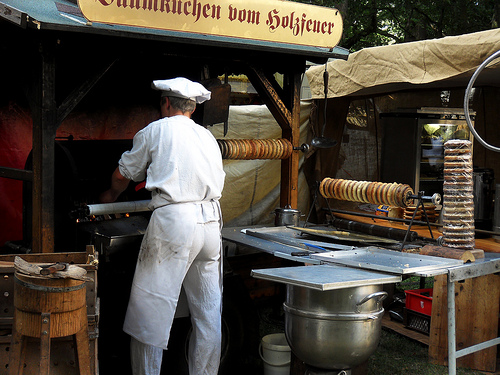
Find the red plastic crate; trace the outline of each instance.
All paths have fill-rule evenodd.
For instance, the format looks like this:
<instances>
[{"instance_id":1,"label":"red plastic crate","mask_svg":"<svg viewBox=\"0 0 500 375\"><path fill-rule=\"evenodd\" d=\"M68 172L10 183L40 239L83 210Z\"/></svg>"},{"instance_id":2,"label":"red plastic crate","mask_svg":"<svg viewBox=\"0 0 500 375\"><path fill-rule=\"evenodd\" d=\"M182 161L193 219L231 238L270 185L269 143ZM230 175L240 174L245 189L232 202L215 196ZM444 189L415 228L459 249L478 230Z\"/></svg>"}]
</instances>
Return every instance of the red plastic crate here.
<instances>
[{"instance_id":1,"label":"red plastic crate","mask_svg":"<svg viewBox=\"0 0 500 375\"><path fill-rule=\"evenodd\" d=\"M432 306L432 299L433 289L432 288L428 289L407 290L405 291L406 297L406 301L405 305L406 309L430 316L431 316Z\"/></svg>"}]
</instances>

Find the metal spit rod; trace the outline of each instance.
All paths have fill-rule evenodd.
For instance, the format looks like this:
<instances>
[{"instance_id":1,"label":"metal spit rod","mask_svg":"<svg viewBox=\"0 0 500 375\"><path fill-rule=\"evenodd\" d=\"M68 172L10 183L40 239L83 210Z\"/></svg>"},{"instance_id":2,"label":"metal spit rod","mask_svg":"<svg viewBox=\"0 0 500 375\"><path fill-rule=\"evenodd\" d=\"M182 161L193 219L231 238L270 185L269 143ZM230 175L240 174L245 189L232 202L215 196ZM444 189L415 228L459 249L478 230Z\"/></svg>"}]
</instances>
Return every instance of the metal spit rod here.
<instances>
[{"instance_id":1,"label":"metal spit rod","mask_svg":"<svg viewBox=\"0 0 500 375\"><path fill-rule=\"evenodd\" d=\"M98 215L113 214L125 213L140 212L150 211L149 207L148 207L151 200L142 200L138 201L119 202L111 203L96 204L86 205L85 210L87 216Z\"/></svg>"}]
</instances>

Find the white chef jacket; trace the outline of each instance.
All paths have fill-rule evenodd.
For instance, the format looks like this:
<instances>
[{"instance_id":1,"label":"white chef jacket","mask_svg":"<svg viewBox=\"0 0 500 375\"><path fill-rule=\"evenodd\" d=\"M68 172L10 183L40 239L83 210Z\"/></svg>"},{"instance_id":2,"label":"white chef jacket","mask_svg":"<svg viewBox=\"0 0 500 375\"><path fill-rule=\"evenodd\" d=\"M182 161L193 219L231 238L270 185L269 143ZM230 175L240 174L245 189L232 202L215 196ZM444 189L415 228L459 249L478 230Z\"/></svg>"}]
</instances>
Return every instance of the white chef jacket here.
<instances>
[{"instance_id":1,"label":"white chef jacket","mask_svg":"<svg viewBox=\"0 0 500 375\"><path fill-rule=\"evenodd\" d=\"M150 124L135 135L132 149L124 153L119 162L119 170L124 177L136 181L146 180L146 189L152 191L151 207L154 211L141 245L123 330L143 343L166 349L171 326L183 280L189 284L202 283L199 287L189 286L191 294L188 298L191 308L197 310L201 321L220 320L222 278L221 274L220 229L222 222L218 200L223 188L225 174L223 170L221 153L216 141L210 132L185 116L180 115L161 119Z\"/></svg>"},{"instance_id":2,"label":"white chef jacket","mask_svg":"<svg viewBox=\"0 0 500 375\"><path fill-rule=\"evenodd\" d=\"M147 177L145 189L152 191L152 209L171 203L194 202L200 201L217 200L221 197L225 177L220 150L214 137L208 130L198 125L194 121L183 115L179 115L161 119L152 123L137 133L134 137L132 150L125 152L119 162L119 171L125 177L134 181L142 181Z\"/></svg>"}]
</instances>

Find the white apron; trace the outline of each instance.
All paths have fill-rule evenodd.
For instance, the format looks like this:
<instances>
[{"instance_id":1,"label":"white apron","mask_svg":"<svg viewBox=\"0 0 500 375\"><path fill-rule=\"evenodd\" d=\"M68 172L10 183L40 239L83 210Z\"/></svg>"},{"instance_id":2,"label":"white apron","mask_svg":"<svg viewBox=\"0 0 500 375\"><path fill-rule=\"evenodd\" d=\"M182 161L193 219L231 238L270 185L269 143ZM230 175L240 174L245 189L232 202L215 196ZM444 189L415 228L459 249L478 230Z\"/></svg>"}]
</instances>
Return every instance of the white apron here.
<instances>
[{"instance_id":1,"label":"white apron","mask_svg":"<svg viewBox=\"0 0 500 375\"><path fill-rule=\"evenodd\" d=\"M220 324L222 304L222 278L221 237L220 233L221 223L220 209L218 201L207 201L190 203L172 204L155 209L144 237L138 259L124 325L124 331L142 343L166 349L179 295L183 283L194 327L192 339L195 346L196 340L201 341L220 343ZM213 357L217 364L220 357L220 345L216 345L215 352L201 357ZM198 342L198 352L204 346L202 342Z\"/></svg>"}]
</instances>

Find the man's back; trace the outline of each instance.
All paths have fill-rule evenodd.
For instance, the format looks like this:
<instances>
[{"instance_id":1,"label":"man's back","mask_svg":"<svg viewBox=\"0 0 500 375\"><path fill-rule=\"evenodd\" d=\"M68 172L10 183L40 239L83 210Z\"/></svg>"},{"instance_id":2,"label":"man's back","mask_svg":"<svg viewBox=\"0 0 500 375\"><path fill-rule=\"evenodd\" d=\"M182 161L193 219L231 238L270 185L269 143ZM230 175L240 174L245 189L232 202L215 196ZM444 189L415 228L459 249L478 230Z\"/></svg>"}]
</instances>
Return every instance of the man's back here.
<instances>
[{"instance_id":1,"label":"man's back","mask_svg":"<svg viewBox=\"0 0 500 375\"><path fill-rule=\"evenodd\" d=\"M147 180L146 189L151 190L153 194L153 207L157 207L172 203L192 202L208 200L218 200L221 196L225 174L223 170L221 154L216 141L210 132L185 116L180 115L162 119L152 123L138 133L134 138L134 146L132 150L124 154L119 166L126 169L132 177L141 178L140 169L147 169Z\"/></svg>"}]
</instances>

